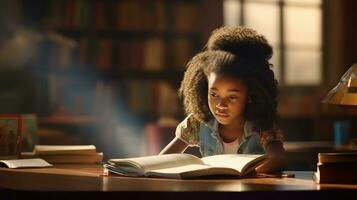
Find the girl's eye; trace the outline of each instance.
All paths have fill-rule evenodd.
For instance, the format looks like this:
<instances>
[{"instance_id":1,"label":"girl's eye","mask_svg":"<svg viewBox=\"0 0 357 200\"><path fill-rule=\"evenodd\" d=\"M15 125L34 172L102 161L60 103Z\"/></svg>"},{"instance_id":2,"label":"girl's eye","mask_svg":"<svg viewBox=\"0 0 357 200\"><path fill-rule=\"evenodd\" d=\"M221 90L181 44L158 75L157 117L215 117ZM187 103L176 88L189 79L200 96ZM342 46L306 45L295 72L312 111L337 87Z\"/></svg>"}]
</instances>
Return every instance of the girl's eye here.
<instances>
[{"instance_id":1,"label":"girl's eye","mask_svg":"<svg viewBox=\"0 0 357 200\"><path fill-rule=\"evenodd\" d=\"M232 100L237 100L239 98L236 96L230 96L229 99Z\"/></svg>"},{"instance_id":2,"label":"girl's eye","mask_svg":"<svg viewBox=\"0 0 357 200\"><path fill-rule=\"evenodd\" d=\"M210 93L210 96L213 97L217 97L217 94L213 93Z\"/></svg>"}]
</instances>

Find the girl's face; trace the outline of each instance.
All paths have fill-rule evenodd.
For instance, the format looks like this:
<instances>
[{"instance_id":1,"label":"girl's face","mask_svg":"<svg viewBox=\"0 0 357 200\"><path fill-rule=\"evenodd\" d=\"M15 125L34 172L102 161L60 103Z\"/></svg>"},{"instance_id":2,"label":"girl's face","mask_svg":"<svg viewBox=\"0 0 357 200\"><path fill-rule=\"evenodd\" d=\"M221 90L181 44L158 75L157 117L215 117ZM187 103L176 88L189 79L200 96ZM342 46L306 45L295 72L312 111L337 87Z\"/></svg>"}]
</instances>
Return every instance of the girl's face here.
<instances>
[{"instance_id":1,"label":"girl's face","mask_svg":"<svg viewBox=\"0 0 357 200\"><path fill-rule=\"evenodd\" d=\"M208 77L208 101L209 107L211 112L219 123L224 125L228 125L235 122L240 122L244 119L243 115L245 106L247 101L247 88L241 80L228 77L214 73L211 73Z\"/></svg>"}]
</instances>

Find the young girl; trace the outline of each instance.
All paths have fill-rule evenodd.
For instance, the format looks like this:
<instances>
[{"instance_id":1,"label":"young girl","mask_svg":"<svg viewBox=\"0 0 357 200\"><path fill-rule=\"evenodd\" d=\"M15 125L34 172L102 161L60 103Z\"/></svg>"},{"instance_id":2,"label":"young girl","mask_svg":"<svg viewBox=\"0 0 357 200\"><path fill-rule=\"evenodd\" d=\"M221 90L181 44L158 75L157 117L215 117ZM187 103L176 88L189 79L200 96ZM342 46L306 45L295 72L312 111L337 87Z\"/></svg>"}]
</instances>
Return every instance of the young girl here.
<instances>
[{"instance_id":1,"label":"young girl","mask_svg":"<svg viewBox=\"0 0 357 200\"><path fill-rule=\"evenodd\" d=\"M279 170L285 167L285 152L283 146L281 133L276 125L277 85L271 66L268 61L272 54L272 49L263 36L250 29L238 27L223 27L213 32L207 44L207 50L195 56L188 64L180 89L180 93L183 98L184 107L188 117L177 126L176 137L159 154L183 152L189 146L199 146L202 156L233 153L254 154L266 154L271 155L269 160L257 168L257 172L269 172Z\"/></svg>"}]
</instances>

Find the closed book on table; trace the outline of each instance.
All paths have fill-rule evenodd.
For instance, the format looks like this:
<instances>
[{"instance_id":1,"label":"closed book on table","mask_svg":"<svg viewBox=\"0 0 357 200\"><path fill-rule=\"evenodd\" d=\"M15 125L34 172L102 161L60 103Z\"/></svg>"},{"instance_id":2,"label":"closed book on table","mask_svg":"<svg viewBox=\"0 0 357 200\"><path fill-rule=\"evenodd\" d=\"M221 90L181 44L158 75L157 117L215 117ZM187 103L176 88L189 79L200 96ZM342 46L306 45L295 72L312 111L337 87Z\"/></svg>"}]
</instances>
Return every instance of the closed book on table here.
<instances>
[{"instance_id":1,"label":"closed book on table","mask_svg":"<svg viewBox=\"0 0 357 200\"><path fill-rule=\"evenodd\" d=\"M35 152L21 152L21 157L25 159L34 158L41 158L52 164L91 164L98 163L102 162L103 158L103 153L86 154L82 155L77 154L77 155L66 154L58 155L53 154L49 155L38 155L33 153Z\"/></svg>"},{"instance_id":2,"label":"closed book on table","mask_svg":"<svg viewBox=\"0 0 357 200\"><path fill-rule=\"evenodd\" d=\"M314 173L314 178L317 182L322 183L334 183L353 184L357 183L357 152L349 152L347 153L319 153L318 157L319 162L317 164L317 170L315 174Z\"/></svg>"},{"instance_id":3,"label":"closed book on table","mask_svg":"<svg viewBox=\"0 0 357 200\"><path fill-rule=\"evenodd\" d=\"M52 164L91 164L98 163L102 162L103 157L103 153L99 152L96 152L96 147L93 145L36 145L33 152L21 152L21 158L41 158Z\"/></svg>"},{"instance_id":4,"label":"closed book on table","mask_svg":"<svg viewBox=\"0 0 357 200\"><path fill-rule=\"evenodd\" d=\"M38 155L91 155L96 153L96 147L93 145L35 145L34 150L35 154Z\"/></svg>"}]
</instances>

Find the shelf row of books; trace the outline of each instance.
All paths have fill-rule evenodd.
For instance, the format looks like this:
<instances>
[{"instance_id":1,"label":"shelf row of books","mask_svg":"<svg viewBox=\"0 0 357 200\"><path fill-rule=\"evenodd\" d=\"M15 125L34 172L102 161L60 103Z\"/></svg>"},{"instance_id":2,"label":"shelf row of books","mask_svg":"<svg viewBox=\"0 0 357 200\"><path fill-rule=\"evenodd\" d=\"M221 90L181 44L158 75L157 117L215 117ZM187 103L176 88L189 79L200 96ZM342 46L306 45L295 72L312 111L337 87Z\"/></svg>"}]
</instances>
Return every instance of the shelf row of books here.
<instances>
[{"instance_id":1,"label":"shelf row of books","mask_svg":"<svg viewBox=\"0 0 357 200\"><path fill-rule=\"evenodd\" d=\"M177 1L173 3L165 0L144 1L140 0L132 1L97 1L69 0L55 1L51 1L49 6L50 10L50 17L57 27L65 27L70 29L77 28L89 28L89 27L97 29L113 29L113 27L118 30L130 30L153 31L167 31L169 27L173 27L175 31L185 32L188 31L195 31L198 27L198 21L199 1ZM168 13L172 13L172 19L168 18Z\"/></svg>"},{"instance_id":2,"label":"shelf row of books","mask_svg":"<svg viewBox=\"0 0 357 200\"><path fill-rule=\"evenodd\" d=\"M49 75L49 113L57 114L94 115L113 112L119 105L125 105L122 107L126 108L126 112L130 112L133 114L141 114L164 115L175 115L178 111L178 103L177 90L164 81L144 80L133 80L121 82L114 82L106 83L100 80L94 81L88 80L84 77L70 78L66 76L61 76Z\"/></svg>"},{"instance_id":3,"label":"shelf row of books","mask_svg":"<svg viewBox=\"0 0 357 200\"><path fill-rule=\"evenodd\" d=\"M159 37L136 39L124 39L92 38L86 37L77 42L71 39L58 35L57 38L62 37L65 42L49 37L40 43L34 65L42 69L80 69L104 72L113 71L119 71L136 69L140 69L150 71L157 71L166 68L182 68L185 64L195 52L194 47L193 40L185 38L178 38L171 41L167 41Z\"/></svg>"},{"instance_id":4,"label":"shelf row of books","mask_svg":"<svg viewBox=\"0 0 357 200\"><path fill-rule=\"evenodd\" d=\"M163 81L129 81L126 86L128 90L128 97L127 101L128 105L133 113L144 114L157 114L161 116L175 116L178 112L178 97L176 89L172 88L169 84Z\"/></svg>"},{"instance_id":5,"label":"shelf row of books","mask_svg":"<svg viewBox=\"0 0 357 200\"><path fill-rule=\"evenodd\" d=\"M88 66L93 65L100 71L110 71L114 65L121 66L125 68L135 69L140 68L151 70L158 70L162 69L165 65L165 52L166 54L165 44L163 40L159 38L154 38L138 40L114 40L103 38L96 40L92 40L88 38L85 38L80 41L79 50L79 55L80 65L84 66Z\"/></svg>"},{"instance_id":6,"label":"shelf row of books","mask_svg":"<svg viewBox=\"0 0 357 200\"><path fill-rule=\"evenodd\" d=\"M134 39L112 40L104 38L96 40L91 40L87 38L82 39L79 44L79 55L80 65L85 66L93 65L100 71L116 71L112 69L114 68L122 70L129 69L144 69L150 71L156 71L161 70L164 68L182 68L194 53L194 45L192 40L181 38L171 41L166 41L158 37L152 37L154 38L140 39L141 40Z\"/></svg>"},{"instance_id":7,"label":"shelf row of books","mask_svg":"<svg viewBox=\"0 0 357 200\"><path fill-rule=\"evenodd\" d=\"M279 98L278 114L283 118L286 117L312 117L316 115L319 107L318 104L322 103L318 101L318 98L316 94L309 92L290 92L292 93L281 95Z\"/></svg>"}]
</instances>

